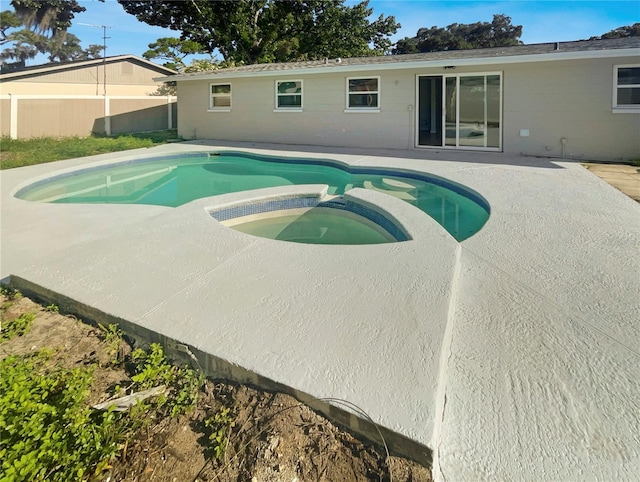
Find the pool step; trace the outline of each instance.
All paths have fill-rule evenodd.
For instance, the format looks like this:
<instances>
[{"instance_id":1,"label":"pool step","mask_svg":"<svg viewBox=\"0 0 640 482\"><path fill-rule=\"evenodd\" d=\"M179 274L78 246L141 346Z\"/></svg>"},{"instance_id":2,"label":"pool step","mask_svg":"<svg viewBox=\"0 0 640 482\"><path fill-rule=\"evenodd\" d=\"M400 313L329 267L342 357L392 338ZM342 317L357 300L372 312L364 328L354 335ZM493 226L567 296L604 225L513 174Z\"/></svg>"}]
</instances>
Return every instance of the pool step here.
<instances>
[{"instance_id":1,"label":"pool step","mask_svg":"<svg viewBox=\"0 0 640 482\"><path fill-rule=\"evenodd\" d=\"M414 201L417 199L413 195L406 191L386 189L375 186L373 184L371 181L364 181L363 186L366 189L373 190L379 192L407 201Z\"/></svg>"}]
</instances>

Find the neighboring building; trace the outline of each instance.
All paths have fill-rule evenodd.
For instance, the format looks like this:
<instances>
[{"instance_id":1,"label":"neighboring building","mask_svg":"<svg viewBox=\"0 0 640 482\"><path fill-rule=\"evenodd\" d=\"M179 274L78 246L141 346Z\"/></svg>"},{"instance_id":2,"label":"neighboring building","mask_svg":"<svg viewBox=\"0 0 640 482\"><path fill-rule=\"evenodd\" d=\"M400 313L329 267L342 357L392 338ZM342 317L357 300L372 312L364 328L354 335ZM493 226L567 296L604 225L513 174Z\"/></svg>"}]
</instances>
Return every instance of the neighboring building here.
<instances>
[{"instance_id":1,"label":"neighboring building","mask_svg":"<svg viewBox=\"0 0 640 482\"><path fill-rule=\"evenodd\" d=\"M161 84L153 79L160 75L169 76L176 73L172 70L132 55L122 55L101 59L49 64L27 67L0 74L0 135L15 138L85 136L92 134L109 135L172 128L176 126L176 97L156 95Z\"/></svg>"},{"instance_id":2,"label":"neighboring building","mask_svg":"<svg viewBox=\"0 0 640 482\"><path fill-rule=\"evenodd\" d=\"M160 75L169 76L175 74L175 71L132 55L121 55L106 58L62 63L55 63L26 67L6 73L0 73L0 94L25 95L97 95L130 96L153 95L161 84L153 80Z\"/></svg>"},{"instance_id":3,"label":"neighboring building","mask_svg":"<svg viewBox=\"0 0 640 482\"><path fill-rule=\"evenodd\" d=\"M177 81L179 105L179 134L184 137L296 144L398 149L419 148L484 150L558 157L615 159L640 157L640 38L566 42L404 55L273 64L259 64L156 79Z\"/></svg>"}]
</instances>

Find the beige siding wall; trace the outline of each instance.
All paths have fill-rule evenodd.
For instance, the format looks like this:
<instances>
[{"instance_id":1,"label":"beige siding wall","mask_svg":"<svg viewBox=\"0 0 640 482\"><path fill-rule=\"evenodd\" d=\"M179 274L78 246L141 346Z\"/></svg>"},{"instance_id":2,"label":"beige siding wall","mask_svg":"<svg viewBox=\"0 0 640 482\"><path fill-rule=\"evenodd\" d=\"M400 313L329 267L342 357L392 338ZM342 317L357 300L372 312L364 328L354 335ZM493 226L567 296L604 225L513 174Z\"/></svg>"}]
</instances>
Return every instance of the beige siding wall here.
<instances>
[{"instance_id":1,"label":"beige siding wall","mask_svg":"<svg viewBox=\"0 0 640 482\"><path fill-rule=\"evenodd\" d=\"M104 95L104 68L102 64L58 71L16 80L7 79L0 84L0 93L5 94L58 95ZM123 61L107 64L106 71L107 95L149 95L156 91L162 84L155 82L152 78L166 75L129 61Z\"/></svg>"},{"instance_id":2,"label":"beige siding wall","mask_svg":"<svg viewBox=\"0 0 640 482\"><path fill-rule=\"evenodd\" d=\"M65 83L46 83L23 80L21 81L9 81L0 83L0 93L4 94L25 95L103 95L104 90L102 80L99 85L94 82L93 84ZM156 84L140 85L107 85L107 91L108 95L149 95L156 92L161 83Z\"/></svg>"},{"instance_id":3,"label":"beige siding wall","mask_svg":"<svg viewBox=\"0 0 640 482\"><path fill-rule=\"evenodd\" d=\"M630 63L629 58L492 65L477 67L459 67L455 70L427 69L360 72L356 74L289 75L222 80L216 82L232 84L232 112L208 112L210 81L178 82L179 112L179 133L186 138L196 138L355 147L404 149L414 145L415 117L414 113L416 76L474 72L503 72L503 148L504 152L554 156L561 156L561 139L566 137L565 154L569 157L612 159L638 157L640 153L640 114L620 114L612 112L613 65ZM378 75L381 79L381 113L345 113L346 77L351 76L364 77ZM303 80L304 112L274 112L275 80ZM520 129L529 129L529 137L520 137Z\"/></svg>"}]
</instances>

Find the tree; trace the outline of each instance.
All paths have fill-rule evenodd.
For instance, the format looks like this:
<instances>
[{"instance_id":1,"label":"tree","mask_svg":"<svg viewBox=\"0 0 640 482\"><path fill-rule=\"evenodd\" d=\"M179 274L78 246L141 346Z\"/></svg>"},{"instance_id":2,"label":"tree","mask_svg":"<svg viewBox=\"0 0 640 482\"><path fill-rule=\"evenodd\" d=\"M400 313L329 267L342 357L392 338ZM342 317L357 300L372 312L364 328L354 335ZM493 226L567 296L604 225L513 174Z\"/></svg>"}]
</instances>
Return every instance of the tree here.
<instances>
[{"instance_id":1,"label":"tree","mask_svg":"<svg viewBox=\"0 0 640 482\"><path fill-rule=\"evenodd\" d=\"M148 45L149 49L141 55L148 60L158 59L166 61L163 66L180 72L184 70L186 66L183 60L189 55L205 53L204 47L197 42L189 40L182 40L172 37L157 38L157 41Z\"/></svg>"},{"instance_id":2,"label":"tree","mask_svg":"<svg viewBox=\"0 0 640 482\"><path fill-rule=\"evenodd\" d=\"M4 44L11 41L8 37L7 30L10 29L19 27L23 25L22 21L19 18L14 12L8 10L0 12L0 45Z\"/></svg>"},{"instance_id":3,"label":"tree","mask_svg":"<svg viewBox=\"0 0 640 482\"><path fill-rule=\"evenodd\" d=\"M28 29L40 34L51 33L50 37L62 41L76 13L84 12L87 9L78 4L77 0L12 0L11 3L17 16Z\"/></svg>"},{"instance_id":4,"label":"tree","mask_svg":"<svg viewBox=\"0 0 640 482\"><path fill-rule=\"evenodd\" d=\"M12 46L4 48L0 54L4 69L24 67L26 61L34 58L40 53L48 54L49 61L64 61L81 60L100 57L101 46L91 45L86 50L82 49L79 38L71 34L67 34L67 30L75 14L86 10L75 0L13 0L11 3L14 8L14 12L7 10L0 13L0 45L12 43ZM11 58L18 61L10 65L4 63ZM9 29L16 29L23 26L27 28L8 32Z\"/></svg>"},{"instance_id":5,"label":"tree","mask_svg":"<svg viewBox=\"0 0 640 482\"><path fill-rule=\"evenodd\" d=\"M47 39L43 36L35 33L27 29L23 29L12 33L7 36L8 41L12 42L14 46L4 48L0 54L0 60L4 64L6 60L17 60L9 67L14 68L24 67L27 60L35 58L43 49ZM2 70L8 70L6 67Z\"/></svg>"},{"instance_id":6,"label":"tree","mask_svg":"<svg viewBox=\"0 0 640 482\"><path fill-rule=\"evenodd\" d=\"M49 53L48 58L50 62L65 62L101 58L101 52L104 46L98 45L90 45L88 49L84 50L80 44L80 39L73 34L67 33L62 44L54 39L48 39L42 51L44 53Z\"/></svg>"},{"instance_id":7,"label":"tree","mask_svg":"<svg viewBox=\"0 0 640 482\"><path fill-rule=\"evenodd\" d=\"M595 36L590 38L589 40L606 39L624 38L631 37L635 37L640 36L640 23L636 23L629 26L625 26L619 27L604 34L600 36Z\"/></svg>"},{"instance_id":8,"label":"tree","mask_svg":"<svg viewBox=\"0 0 640 482\"><path fill-rule=\"evenodd\" d=\"M75 0L11 0L11 5L14 9L17 16L28 29L33 31L38 34L43 35L49 33L48 37L56 42L63 43L68 29L71 25L71 21L76 13L84 12L86 9Z\"/></svg>"},{"instance_id":9,"label":"tree","mask_svg":"<svg viewBox=\"0 0 640 482\"><path fill-rule=\"evenodd\" d=\"M400 28L394 18L381 16L373 22L367 20L372 13L367 0L352 6L344 6L344 0L203 0L177 1L118 0L125 10L146 24L168 28L181 32L181 40L189 40L199 43L207 53L219 52L225 60L246 64L267 62L383 54L391 45L388 37Z\"/></svg>"},{"instance_id":10,"label":"tree","mask_svg":"<svg viewBox=\"0 0 640 482\"><path fill-rule=\"evenodd\" d=\"M419 29L415 37L402 39L397 42L392 53L397 54L465 49L498 47L523 44L519 39L522 34L522 26L515 26L511 24L511 18L503 14L495 14L491 23L485 22L478 22L471 24L452 24L444 28L433 27Z\"/></svg>"}]
</instances>

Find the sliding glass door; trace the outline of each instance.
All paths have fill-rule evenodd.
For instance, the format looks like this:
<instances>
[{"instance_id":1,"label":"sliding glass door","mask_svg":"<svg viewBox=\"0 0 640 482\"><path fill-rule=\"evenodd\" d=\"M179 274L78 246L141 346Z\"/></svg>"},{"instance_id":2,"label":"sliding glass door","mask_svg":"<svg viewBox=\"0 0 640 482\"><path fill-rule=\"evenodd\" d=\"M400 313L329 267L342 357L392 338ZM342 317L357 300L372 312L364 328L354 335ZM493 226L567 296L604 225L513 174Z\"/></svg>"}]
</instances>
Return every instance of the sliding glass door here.
<instances>
[{"instance_id":1,"label":"sliding glass door","mask_svg":"<svg viewBox=\"0 0 640 482\"><path fill-rule=\"evenodd\" d=\"M459 75L425 76L418 76L417 146L429 146L491 150L501 150L501 74L460 74Z\"/></svg>"}]
</instances>

